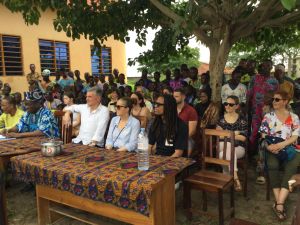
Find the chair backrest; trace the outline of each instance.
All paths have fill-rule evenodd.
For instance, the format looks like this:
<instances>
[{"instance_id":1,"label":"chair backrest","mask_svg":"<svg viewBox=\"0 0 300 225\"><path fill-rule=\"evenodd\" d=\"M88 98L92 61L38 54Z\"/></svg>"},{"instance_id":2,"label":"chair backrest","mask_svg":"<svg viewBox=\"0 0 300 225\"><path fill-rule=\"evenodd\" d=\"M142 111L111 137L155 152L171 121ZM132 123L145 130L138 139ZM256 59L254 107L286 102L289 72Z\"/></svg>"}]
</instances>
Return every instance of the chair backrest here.
<instances>
[{"instance_id":1,"label":"chair backrest","mask_svg":"<svg viewBox=\"0 0 300 225\"><path fill-rule=\"evenodd\" d=\"M63 117L65 113L66 112L60 111L56 111L55 110L54 115L57 120L60 133L60 137L64 144L71 143L72 141L72 130L73 116L71 113L71 121L70 125L67 125L63 123Z\"/></svg>"},{"instance_id":2,"label":"chair backrest","mask_svg":"<svg viewBox=\"0 0 300 225\"><path fill-rule=\"evenodd\" d=\"M214 164L224 166L228 166L230 174L233 175L234 167L234 160L235 150L234 143L235 141L234 136L234 132L232 131L224 130L208 129L204 129L203 134L202 141L203 145L202 164L203 167L206 168L207 164ZM230 154L230 158L229 160L225 157L230 153L226 152L230 149L228 149L227 148L229 142L231 145ZM223 155L221 159L219 156L221 151L223 151ZM222 144L223 149L221 149L220 142L224 142L223 146Z\"/></svg>"}]
</instances>

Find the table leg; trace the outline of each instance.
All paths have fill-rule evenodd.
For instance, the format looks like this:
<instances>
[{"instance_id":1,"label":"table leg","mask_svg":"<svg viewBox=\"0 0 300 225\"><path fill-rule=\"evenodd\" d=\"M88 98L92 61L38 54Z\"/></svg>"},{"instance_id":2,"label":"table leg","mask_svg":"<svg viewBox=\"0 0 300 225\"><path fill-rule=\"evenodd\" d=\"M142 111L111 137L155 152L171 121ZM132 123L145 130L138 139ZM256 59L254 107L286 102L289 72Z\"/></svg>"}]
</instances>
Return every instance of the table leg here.
<instances>
[{"instance_id":1,"label":"table leg","mask_svg":"<svg viewBox=\"0 0 300 225\"><path fill-rule=\"evenodd\" d=\"M49 204L50 206L50 201L44 198L40 197L39 196L39 190L40 189L36 188L37 207L38 215L38 224L41 225L46 225L50 223L51 222L50 215Z\"/></svg>"},{"instance_id":2,"label":"table leg","mask_svg":"<svg viewBox=\"0 0 300 225\"><path fill-rule=\"evenodd\" d=\"M154 191L151 198L150 213L150 219L152 220L152 224L155 225L174 225L175 223L175 177L173 176L169 176L165 179L167 180L161 184L161 186Z\"/></svg>"},{"instance_id":3,"label":"table leg","mask_svg":"<svg viewBox=\"0 0 300 225\"><path fill-rule=\"evenodd\" d=\"M6 182L5 175L5 167L4 162L2 158L0 158L0 225L7 225L8 223L7 216L6 199L5 186Z\"/></svg>"}]
</instances>

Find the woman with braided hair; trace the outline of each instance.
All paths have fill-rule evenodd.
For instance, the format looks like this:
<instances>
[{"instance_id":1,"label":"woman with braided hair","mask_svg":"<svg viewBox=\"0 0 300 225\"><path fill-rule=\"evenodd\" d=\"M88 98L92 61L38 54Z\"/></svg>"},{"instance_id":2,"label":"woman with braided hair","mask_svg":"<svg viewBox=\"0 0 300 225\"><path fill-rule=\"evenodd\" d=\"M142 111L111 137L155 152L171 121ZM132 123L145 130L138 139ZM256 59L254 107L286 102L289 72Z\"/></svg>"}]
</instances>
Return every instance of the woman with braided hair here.
<instances>
[{"instance_id":1,"label":"woman with braided hair","mask_svg":"<svg viewBox=\"0 0 300 225\"><path fill-rule=\"evenodd\" d=\"M177 110L177 106L176 101L172 95L163 94L165 95L159 95L154 104L154 110L155 118L150 128L148 137L149 139L149 146L151 153L161 155L176 157L182 156L184 152L186 153L188 146L188 126L178 117Z\"/></svg>"}]
</instances>

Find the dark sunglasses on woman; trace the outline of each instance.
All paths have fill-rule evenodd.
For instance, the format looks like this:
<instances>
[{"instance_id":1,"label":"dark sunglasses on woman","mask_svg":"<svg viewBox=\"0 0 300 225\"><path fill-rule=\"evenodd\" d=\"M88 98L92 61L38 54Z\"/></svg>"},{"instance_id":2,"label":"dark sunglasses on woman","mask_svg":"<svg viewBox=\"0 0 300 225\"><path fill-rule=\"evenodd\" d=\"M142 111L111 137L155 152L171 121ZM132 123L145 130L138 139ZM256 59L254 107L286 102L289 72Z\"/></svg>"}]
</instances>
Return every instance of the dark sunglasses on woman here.
<instances>
[{"instance_id":1,"label":"dark sunglasses on woman","mask_svg":"<svg viewBox=\"0 0 300 225\"><path fill-rule=\"evenodd\" d=\"M278 102L281 100L286 100L284 99L276 98L272 98L272 102L275 102L273 101Z\"/></svg>"},{"instance_id":2,"label":"dark sunglasses on woman","mask_svg":"<svg viewBox=\"0 0 300 225\"><path fill-rule=\"evenodd\" d=\"M222 104L225 106L229 106L232 107L236 105L237 104L231 103L226 102Z\"/></svg>"}]
</instances>

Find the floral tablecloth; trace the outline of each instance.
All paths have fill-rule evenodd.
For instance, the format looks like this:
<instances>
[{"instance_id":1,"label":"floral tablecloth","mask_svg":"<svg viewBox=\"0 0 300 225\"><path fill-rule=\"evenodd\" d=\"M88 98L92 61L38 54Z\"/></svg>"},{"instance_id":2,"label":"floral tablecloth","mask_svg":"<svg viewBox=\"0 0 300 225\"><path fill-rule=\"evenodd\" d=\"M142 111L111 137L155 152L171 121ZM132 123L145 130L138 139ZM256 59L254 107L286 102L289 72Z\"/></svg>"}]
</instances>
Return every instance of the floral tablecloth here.
<instances>
[{"instance_id":1,"label":"floral tablecloth","mask_svg":"<svg viewBox=\"0 0 300 225\"><path fill-rule=\"evenodd\" d=\"M6 140L1 140L0 143L0 156L7 156L19 154L24 154L36 151L40 151L41 149L41 142L42 142L48 139L44 137L35 137L29 138L21 138Z\"/></svg>"},{"instance_id":2,"label":"floral tablecloth","mask_svg":"<svg viewBox=\"0 0 300 225\"><path fill-rule=\"evenodd\" d=\"M93 200L111 203L123 208L133 209L145 215L149 215L150 197L154 186L163 179L168 174L176 174L193 163L193 161L185 158L175 158L159 156L150 156L150 169L147 171L139 171L136 166L137 162L137 156L135 153L123 152L119 152L91 147L75 144L68 144L64 146L64 154L54 157L43 157L40 152L36 152L24 155L16 156L11 159L13 172L15 177L24 181L30 181L38 184L47 185L61 190L68 191L78 196L85 197Z\"/></svg>"}]
</instances>

